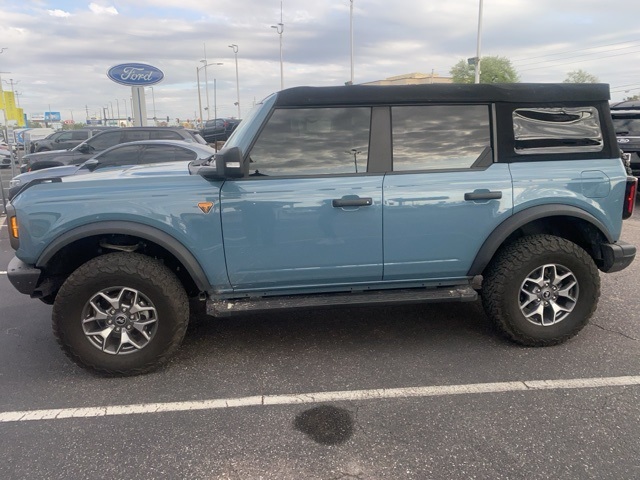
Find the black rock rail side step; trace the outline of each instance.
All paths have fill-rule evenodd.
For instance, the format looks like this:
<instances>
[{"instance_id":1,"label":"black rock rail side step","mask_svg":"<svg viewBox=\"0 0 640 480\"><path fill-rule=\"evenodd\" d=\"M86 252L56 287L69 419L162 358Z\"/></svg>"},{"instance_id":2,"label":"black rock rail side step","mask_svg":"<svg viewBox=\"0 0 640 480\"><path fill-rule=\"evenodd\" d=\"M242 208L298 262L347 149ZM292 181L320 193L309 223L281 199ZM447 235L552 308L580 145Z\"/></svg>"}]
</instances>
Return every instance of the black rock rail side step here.
<instances>
[{"instance_id":1,"label":"black rock rail side step","mask_svg":"<svg viewBox=\"0 0 640 480\"><path fill-rule=\"evenodd\" d=\"M382 290L348 293L302 295L280 296L272 296L221 300L207 299L207 314L220 317L249 312L330 307L347 306L360 306L398 304L447 302L457 301L462 302L475 301L478 297L477 292L469 286L456 286L425 289Z\"/></svg>"}]
</instances>

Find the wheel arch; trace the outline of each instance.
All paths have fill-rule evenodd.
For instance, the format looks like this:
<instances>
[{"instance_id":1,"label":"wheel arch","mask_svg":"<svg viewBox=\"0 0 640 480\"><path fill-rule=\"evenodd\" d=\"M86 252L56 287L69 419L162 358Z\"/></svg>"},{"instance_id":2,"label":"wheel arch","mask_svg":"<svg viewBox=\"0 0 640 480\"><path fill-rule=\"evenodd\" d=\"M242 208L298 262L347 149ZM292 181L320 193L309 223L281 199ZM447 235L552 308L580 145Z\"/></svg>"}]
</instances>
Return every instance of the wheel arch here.
<instances>
[{"instance_id":1,"label":"wheel arch","mask_svg":"<svg viewBox=\"0 0 640 480\"><path fill-rule=\"evenodd\" d=\"M82 252L77 253L82 260L74 262L80 264L89 259L102 255L101 251L86 252L88 246L95 247L100 246L100 240L104 238L127 239L145 242L149 252L172 262L177 275L187 291L196 289L200 292L207 291L209 286L208 278L198 261L188 249L174 237L159 229L148 225L127 221L107 221L80 226L68 231L53 240L43 251L36 262L35 267L47 270L58 261L58 257L65 257L78 247ZM55 265L53 268L55 276Z\"/></svg>"},{"instance_id":2,"label":"wheel arch","mask_svg":"<svg viewBox=\"0 0 640 480\"><path fill-rule=\"evenodd\" d=\"M565 205L550 204L528 208L513 215L499 225L489 236L485 241L476 256L469 270L468 276L481 275L498 250L504 245L527 234L548 233L570 240L584 248L597 264L601 263L601 252L597 245L604 243L611 243L615 241L603 223L590 213L576 207Z\"/></svg>"}]
</instances>

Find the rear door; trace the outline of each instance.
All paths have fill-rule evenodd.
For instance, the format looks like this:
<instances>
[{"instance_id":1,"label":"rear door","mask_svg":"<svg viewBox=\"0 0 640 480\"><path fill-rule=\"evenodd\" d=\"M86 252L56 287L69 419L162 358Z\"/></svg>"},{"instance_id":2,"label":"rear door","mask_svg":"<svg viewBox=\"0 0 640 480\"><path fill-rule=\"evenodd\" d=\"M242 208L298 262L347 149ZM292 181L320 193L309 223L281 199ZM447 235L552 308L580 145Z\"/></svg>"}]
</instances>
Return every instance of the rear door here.
<instances>
[{"instance_id":1,"label":"rear door","mask_svg":"<svg viewBox=\"0 0 640 480\"><path fill-rule=\"evenodd\" d=\"M393 151L393 171L386 175L384 185L384 280L399 280L446 279L464 277L487 236L512 213L512 183L508 165L494 162L491 128L493 115L490 105L425 105L425 106L391 106Z\"/></svg>"}]
</instances>

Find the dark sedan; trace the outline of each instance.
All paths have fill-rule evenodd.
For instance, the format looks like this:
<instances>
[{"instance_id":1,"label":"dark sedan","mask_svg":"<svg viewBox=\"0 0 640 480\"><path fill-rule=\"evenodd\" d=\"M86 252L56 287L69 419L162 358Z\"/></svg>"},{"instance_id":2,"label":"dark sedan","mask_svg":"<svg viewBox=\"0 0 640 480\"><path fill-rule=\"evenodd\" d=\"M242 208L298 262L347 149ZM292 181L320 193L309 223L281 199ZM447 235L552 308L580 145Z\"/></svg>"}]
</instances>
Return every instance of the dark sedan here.
<instances>
[{"instance_id":1,"label":"dark sedan","mask_svg":"<svg viewBox=\"0 0 640 480\"><path fill-rule=\"evenodd\" d=\"M207 145L182 141L160 140L146 140L126 143L114 146L94 156L80 165L68 165L37 170L20 174L11 180L7 199L11 200L23 186L35 180L58 178L73 175L87 174L99 170L110 169L127 166L180 161L190 161L198 164L210 159L215 154L215 150Z\"/></svg>"}]
</instances>

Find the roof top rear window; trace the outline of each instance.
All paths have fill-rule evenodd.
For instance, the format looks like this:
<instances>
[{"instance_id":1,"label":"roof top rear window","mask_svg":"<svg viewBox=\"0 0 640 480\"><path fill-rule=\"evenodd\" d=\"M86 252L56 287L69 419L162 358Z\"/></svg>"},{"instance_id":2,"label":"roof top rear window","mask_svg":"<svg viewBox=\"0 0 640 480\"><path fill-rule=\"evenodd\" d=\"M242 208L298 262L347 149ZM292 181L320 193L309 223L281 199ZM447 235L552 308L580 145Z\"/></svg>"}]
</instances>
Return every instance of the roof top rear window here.
<instances>
[{"instance_id":1,"label":"roof top rear window","mask_svg":"<svg viewBox=\"0 0 640 480\"><path fill-rule=\"evenodd\" d=\"M515 142L515 152L520 155L573 153L582 152L600 152L604 146L602 131L596 107L584 106L586 107L520 108L513 111L513 123Z\"/></svg>"}]
</instances>

